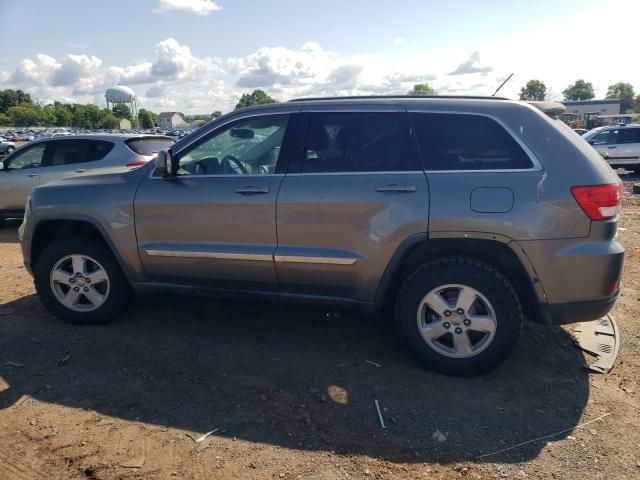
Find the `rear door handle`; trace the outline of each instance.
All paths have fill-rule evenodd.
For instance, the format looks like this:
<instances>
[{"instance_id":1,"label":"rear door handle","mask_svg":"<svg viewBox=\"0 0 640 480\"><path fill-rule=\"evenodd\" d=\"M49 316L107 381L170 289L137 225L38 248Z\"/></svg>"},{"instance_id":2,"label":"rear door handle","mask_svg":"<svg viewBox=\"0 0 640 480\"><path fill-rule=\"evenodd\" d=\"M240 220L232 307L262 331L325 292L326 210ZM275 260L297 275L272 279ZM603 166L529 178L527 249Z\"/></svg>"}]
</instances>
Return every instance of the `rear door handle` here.
<instances>
[{"instance_id":1,"label":"rear door handle","mask_svg":"<svg viewBox=\"0 0 640 480\"><path fill-rule=\"evenodd\" d=\"M618 147L616 146L610 146L606 148L610 149L615 149Z\"/></svg>"},{"instance_id":2,"label":"rear door handle","mask_svg":"<svg viewBox=\"0 0 640 480\"><path fill-rule=\"evenodd\" d=\"M247 186L243 186L236 189L235 188L235 193L237 193L243 195L250 195L265 194L269 193L269 188L267 187Z\"/></svg>"},{"instance_id":3,"label":"rear door handle","mask_svg":"<svg viewBox=\"0 0 640 480\"><path fill-rule=\"evenodd\" d=\"M416 191L416 186L412 185L405 185L390 184L386 185L380 186L376 188L376 192L387 193L412 193Z\"/></svg>"},{"instance_id":4,"label":"rear door handle","mask_svg":"<svg viewBox=\"0 0 640 480\"><path fill-rule=\"evenodd\" d=\"M76 173L81 173L86 171L87 169L85 168L81 168L83 169L77 169L73 171Z\"/></svg>"},{"instance_id":5,"label":"rear door handle","mask_svg":"<svg viewBox=\"0 0 640 480\"><path fill-rule=\"evenodd\" d=\"M40 174L36 173L29 173L31 174L27 174L27 176L32 178L35 177L36 177Z\"/></svg>"}]
</instances>

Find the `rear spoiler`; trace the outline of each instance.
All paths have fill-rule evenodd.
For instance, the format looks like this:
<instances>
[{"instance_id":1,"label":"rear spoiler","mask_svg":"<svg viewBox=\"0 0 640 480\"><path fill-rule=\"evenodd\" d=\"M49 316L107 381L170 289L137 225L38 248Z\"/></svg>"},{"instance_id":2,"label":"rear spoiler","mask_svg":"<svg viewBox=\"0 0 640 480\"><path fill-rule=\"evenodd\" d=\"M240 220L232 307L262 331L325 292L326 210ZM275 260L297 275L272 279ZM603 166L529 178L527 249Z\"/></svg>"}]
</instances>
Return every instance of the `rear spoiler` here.
<instances>
[{"instance_id":1,"label":"rear spoiler","mask_svg":"<svg viewBox=\"0 0 640 480\"><path fill-rule=\"evenodd\" d=\"M537 108L544 113L551 117L555 117L565 112L566 108L562 103L556 102L535 101L531 101L527 103L529 103L533 106Z\"/></svg>"}]
</instances>

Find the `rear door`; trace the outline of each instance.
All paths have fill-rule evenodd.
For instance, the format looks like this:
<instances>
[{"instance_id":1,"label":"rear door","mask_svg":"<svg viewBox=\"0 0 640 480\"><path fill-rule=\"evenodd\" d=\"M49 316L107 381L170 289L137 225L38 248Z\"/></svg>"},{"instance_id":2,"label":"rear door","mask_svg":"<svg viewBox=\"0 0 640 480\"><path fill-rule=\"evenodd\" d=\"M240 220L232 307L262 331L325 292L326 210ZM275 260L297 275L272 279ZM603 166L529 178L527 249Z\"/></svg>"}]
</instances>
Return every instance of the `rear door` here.
<instances>
[{"instance_id":1,"label":"rear door","mask_svg":"<svg viewBox=\"0 0 640 480\"><path fill-rule=\"evenodd\" d=\"M624 127L619 130L618 139L616 163L622 165L638 165L640 162L640 128L632 127Z\"/></svg>"},{"instance_id":2,"label":"rear door","mask_svg":"<svg viewBox=\"0 0 640 480\"><path fill-rule=\"evenodd\" d=\"M327 108L303 108L307 128L306 139L285 178L278 197L277 210L278 247L274 256L278 278L284 289L290 292L348 298L372 302L381 275L399 244L413 233L426 233L428 221L428 191L426 178L417 155L406 112L400 107L385 105L360 110Z\"/></svg>"}]
</instances>

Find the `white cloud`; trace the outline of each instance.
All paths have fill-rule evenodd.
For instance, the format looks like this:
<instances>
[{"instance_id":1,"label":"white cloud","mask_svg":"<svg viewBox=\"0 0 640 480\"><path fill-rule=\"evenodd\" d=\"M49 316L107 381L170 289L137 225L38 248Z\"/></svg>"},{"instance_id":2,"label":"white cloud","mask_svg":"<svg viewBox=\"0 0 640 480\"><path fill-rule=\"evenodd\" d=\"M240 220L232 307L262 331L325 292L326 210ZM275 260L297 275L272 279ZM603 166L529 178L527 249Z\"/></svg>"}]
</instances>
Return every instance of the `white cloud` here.
<instances>
[{"instance_id":1,"label":"white cloud","mask_svg":"<svg viewBox=\"0 0 640 480\"><path fill-rule=\"evenodd\" d=\"M392 41L392 43L396 45L400 45L406 43L406 39L403 37L395 37Z\"/></svg>"},{"instance_id":2,"label":"white cloud","mask_svg":"<svg viewBox=\"0 0 640 480\"><path fill-rule=\"evenodd\" d=\"M480 59L479 52L475 50L467 60L456 67L449 75L461 75L466 74L481 73L485 74L493 71L493 68L487 66L483 67L479 65Z\"/></svg>"},{"instance_id":3,"label":"white cloud","mask_svg":"<svg viewBox=\"0 0 640 480\"><path fill-rule=\"evenodd\" d=\"M211 0L158 0L158 4L153 13L162 13L170 11L184 11L204 16L223 9L215 1Z\"/></svg>"}]
</instances>

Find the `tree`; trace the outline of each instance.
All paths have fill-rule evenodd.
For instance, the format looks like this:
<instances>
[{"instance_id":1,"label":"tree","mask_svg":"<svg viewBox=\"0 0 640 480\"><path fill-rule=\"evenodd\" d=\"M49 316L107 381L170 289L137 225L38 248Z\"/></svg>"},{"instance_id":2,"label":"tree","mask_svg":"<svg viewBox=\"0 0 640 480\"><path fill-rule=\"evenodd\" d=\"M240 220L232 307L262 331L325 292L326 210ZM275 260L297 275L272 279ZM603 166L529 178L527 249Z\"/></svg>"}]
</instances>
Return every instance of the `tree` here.
<instances>
[{"instance_id":1,"label":"tree","mask_svg":"<svg viewBox=\"0 0 640 480\"><path fill-rule=\"evenodd\" d=\"M238 102L235 107L235 110L255 105L259 105L273 103L277 103L276 100L269 96L267 93L260 89L255 89L252 93L248 94L243 94Z\"/></svg>"},{"instance_id":2,"label":"tree","mask_svg":"<svg viewBox=\"0 0 640 480\"><path fill-rule=\"evenodd\" d=\"M156 123L157 115L151 111L141 108L138 113L138 120L141 128L146 129L156 128Z\"/></svg>"},{"instance_id":3,"label":"tree","mask_svg":"<svg viewBox=\"0 0 640 480\"><path fill-rule=\"evenodd\" d=\"M562 92L564 96L566 101L572 101L589 100L594 98L595 94L592 83L579 79L575 83L570 85Z\"/></svg>"},{"instance_id":4,"label":"tree","mask_svg":"<svg viewBox=\"0 0 640 480\"><path fill-rule=\"evenodd\" d=\"M222 112L218 110L216 110L211 114L211 118L214 119L218 118L218 117L222 116Z\"/></svg>"},{"instance_id":5,"label":"tree","mask_svg":"<svg viewBox=\"0 0 640 480\"><path fill-rule=\"evenodd\" d=\"M635 94L633 86L629 83L619 82L609 86L607 91L606 98L613 99L621 99L621 113L626 113L632 111L634 107L634 98Z\"/></svg>"},{"instance_id":6,"label":"tree","mask_svg":"<svg viewBox=\"0 0 640 480\"><path fill-rule=\"evenodd\" d=\"M544 101L546 96L547 89L545 84L542 81L533 79L535 80L529 80L525 86L521 88L520 95L520 100L535 101Z\"/></svg>"},{"instance_id":7,"label":"tree","mask_svg":"<svg viewBox=\"0 0 640 480\"><path fill-rule=\"evenodd\" d=\"M17 127L30 126L40 126L42 114L40 107L37 105L25 103L20 105L9 108L8 113L12 124Z\"/></svg>"},{"instance_id":8,"label":"tree","mask_svg":"<svg viewBox=\"0 0 640 480\"><path fill-rule=\"evenodd\" d=\"M96 126L97 128L108 129L115 129L119 128L120 124L120 119L115 116L111 111L106 110L106 112L99 121Z\"/></svg>"},{"instance_id":9,"label":"tree","mask_svg":"<svg viewBox=\"0 0 640 480\"><path fill-rule=\"evenodd\" d=\"M125 118L131 121L133 118L131 110L129 106L123 103L117 103L112 107L112 112L114 116L121 119Z\"/></svg>"},{"instance_id":10,"label":"tree","mask_svg":"<svg viewBox=\"0 0 640 480\"><path fill-rule=\"evenodd\" d=\"M54 107L51 105L47 105L42 108L41 124L44 126L54 126L56 123L56 117Z\"/></svg>"},{"instance_id":11,"label":"tree","mask_svg":"<svg viewBox=\"0 0 640 480\"><path fill-rule=\"evenodd\" d=\"M9 126L11 123L11 118L7 115L3 113L0 113L0 126Z\"/></svg>"},{"instance_id":12,"label":"tree","mask_svg":"<svg viewBox=\"0 0 640 480\"><path fill-rule=\"evenodd\" d=\"M433 96L438 94L430 85L426 83L421 84L415 84L411 90L407 92L407 95L412 96Z\"/></svg>"},{"instance_id":13,"label":"tree","mask_svg":"<svg viewBox=\"0 0 640 480\"><path fill-rule=\"evenodd\" d=\"M33 102L29 94L19 90L8 89L0 91L0 113L8 113L9 108L23 104L32 104Z\"/></svg>"}]
</instances>

